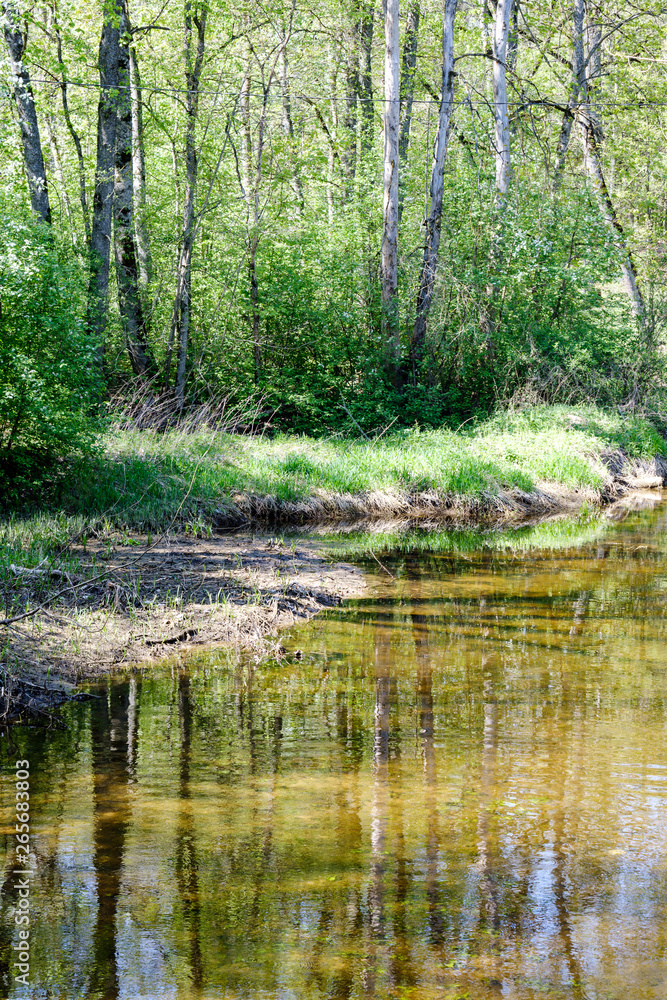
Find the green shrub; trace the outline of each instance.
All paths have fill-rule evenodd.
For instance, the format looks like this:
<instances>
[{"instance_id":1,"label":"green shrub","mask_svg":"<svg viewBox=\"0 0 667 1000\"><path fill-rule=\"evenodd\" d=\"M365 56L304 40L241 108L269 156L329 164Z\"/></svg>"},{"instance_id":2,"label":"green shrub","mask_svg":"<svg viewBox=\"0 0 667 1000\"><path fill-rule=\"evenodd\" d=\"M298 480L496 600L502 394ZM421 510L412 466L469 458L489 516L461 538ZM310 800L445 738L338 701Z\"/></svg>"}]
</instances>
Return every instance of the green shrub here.
<instances>
[{"instance_id":1,"label":"green shrub","mask_svg":"<svg viewBox=\"0 0 667 1000\"><path fill-rule=\"evenodd\" d=\"M83 319L85 288L83 272L77 264L66 260L49 228L17 213L11 214L0 204L0 479L6 504L25 496L31 485L42 482L63 466L63 460L90 452L94 445L96 426L93 410L99 391L99 363L95 346L86 335Z\"/></svg>"}]
</instances>

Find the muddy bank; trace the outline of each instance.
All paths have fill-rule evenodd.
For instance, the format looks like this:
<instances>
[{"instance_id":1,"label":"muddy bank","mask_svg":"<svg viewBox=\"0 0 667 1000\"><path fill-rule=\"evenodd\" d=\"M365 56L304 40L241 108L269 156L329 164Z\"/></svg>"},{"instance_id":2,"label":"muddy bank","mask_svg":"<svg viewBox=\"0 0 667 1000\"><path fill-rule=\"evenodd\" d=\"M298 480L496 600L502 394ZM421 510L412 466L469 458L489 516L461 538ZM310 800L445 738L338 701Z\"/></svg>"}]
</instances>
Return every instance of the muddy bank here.
<instances>
[{"instance_id":1,"label":"muddy bank","mask_svg":"<svg viewBox=\"0 0 667 1000\"><path fill-rule=\"evenodd\" d=\"M0 692L0 722L11 715L11 704L25 703L25 695L36 698L37 716L49 708L42 689L57 687L68 693L77 681L216 643L252 649L259 655L281 654L279 633L348 598L364 592L363 572L353 566L327 559L315 542L300 540L295 543L277 538L257 537L249 533L231 537L191 538L173 535L150 545L141 537L109 539L72 547L79 560L80 570L66 585L54 590L54 596L40 612L10 625L1 664L5 679ZM29 604L34 577L17 577L17 587L24 587L24 603ZM20 681L29 685L23 692Z\"/></svg>"},{"instance_id":2,"label":"muddy bank","mask_svg":"<svg viewBox=\"0 0 667 1000\"><path fill-rule=\"evenodd\" d=\"M347 598L359 595L366 585L358 567L328 559L313 539L293 541L247 533L196 538L170 535L156 542L137 536L108 537L69 547L79 566L75 575L51 568L54 578L48 599L36 598L36 570L14 566L21 605L32 612L5 626L0 671L0 723L10 718L17 707L37 718L48 716L51 707L74 693L78 681L216 643L252 649L258 656L281 655L280 633ZM619 451L603 456L607 472L603 488L574 490L544 482L534 492L508 491L476 499L378 493L355 496L316 497L303 504L270 504L270 498L245 496L246 509L237 516L260 521L289 521L292 525L352 522L358 527L394 517L405 525L449 524L500 525L576 512L584 503L612 508L622 499L653 491L667 483L667 459L632 460Z\"/></svg>"}]
</instances>

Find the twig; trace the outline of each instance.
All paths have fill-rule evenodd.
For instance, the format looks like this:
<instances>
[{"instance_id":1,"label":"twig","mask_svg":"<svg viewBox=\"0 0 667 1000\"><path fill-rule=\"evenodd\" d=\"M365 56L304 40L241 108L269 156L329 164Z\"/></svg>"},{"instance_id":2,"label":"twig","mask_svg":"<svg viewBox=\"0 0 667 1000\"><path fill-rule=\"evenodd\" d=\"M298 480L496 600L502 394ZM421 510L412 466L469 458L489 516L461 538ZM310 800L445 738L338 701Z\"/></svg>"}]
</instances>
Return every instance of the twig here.
<instances>
[{"instance_id":1,"label":"twig","mask_svg":"<svg viewBox=\"0 0 667 1000\"><path fill-rule=\"evenodd\" d=\"M380 561L372 550L368 549L367 551L375 560L381 568L383 570L387 573L392 580L395 580L396 578Z\"/></svg>"},{"instance_id":2,"label":"twig","mask_svg":"<svg viewBox=\"0 0 667 1000\"><path fill-rule=\"evenodd\" d=\"M381 433L376 435L373 440L376 442L380 440L391 428L398 418L398 414L391 422L391 423L387 425Z\"/></svg>"},{"instance_id":3,"label":"twig","mask_svg":"<svg viewBox=\"0 0 667 1000\"><path fill-rule=\"evenodd\" d=\"M350 412L345 402L342 392L339 387L339 393L341 397L342 403L342 407L358 429L362 435L366 440L370 442L371 438L366 434L353 416Z\"/></svg>"}]
</instances>

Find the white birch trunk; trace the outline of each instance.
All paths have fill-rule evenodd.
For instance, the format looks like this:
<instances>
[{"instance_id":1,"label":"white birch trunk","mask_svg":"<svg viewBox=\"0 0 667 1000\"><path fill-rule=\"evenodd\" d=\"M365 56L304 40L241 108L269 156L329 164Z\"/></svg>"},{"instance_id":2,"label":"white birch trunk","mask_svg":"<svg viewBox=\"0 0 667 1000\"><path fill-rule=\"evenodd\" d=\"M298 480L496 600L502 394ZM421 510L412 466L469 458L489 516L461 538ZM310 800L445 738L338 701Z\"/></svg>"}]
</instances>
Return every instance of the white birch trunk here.
<instances>
[{"instance_id":1,"label":"white birch trunk","mask_svg":"<svg viewBox=\"0 0 667 1000\"><path fill-rule=\"evenodd\" d=\"M102 29L98 62L100 77L100 92L97 125L97 149L90 250L91 256L87 318L87 327L99 345L100 356L103 352L103 338L106 329L108 306L110 255L116 136L119 62L119 33L120 3L115 0L105 8L105 18Z\"/></svg>"},{"instance_id":2,"label":"white birch trunk","mask_svg":"<svg viewBox=\"0 0 667 1000\"><path fill-rule=\"evenodd\" d=\"M132 163L134 203L133 207L135 240L141 285L145 289L152 278L152 264L150 252L150 245L145 223L146 201L145 160L141 82L137 57L134 46L129 45L132 122Z\"/></svg>"},{"instance_id":3,"label":"white birch trunk","mask_svg":"<svg viewBox=\"0 0 667 1000\"><path fill-rule=\"evenodd\" d=\"M400 358L400 348L398 328L398 302L397 273L398 269L399 133L400 101L399 72L400 57L399 42L399 0L385 0L384 124L384 145L383 234L381 267L382 295L387 341L387 356L390 369L396 373Z\"/></svg>"},{"instance_id":4,"label":"white birch trunk","mask_svg":"<svg viewBox=\"0 0 667 1000\"><path fill-rule=\"evenodd\" d=\"M114 194L113 201L114 236L114 251L120 316L133 373L145 376L152 372L153 364L146 338L146 332L140 290L140 280L135 243L134 222L132 96L129 46L125 40L128 36L129 26L126 9L123 5L120 22L121 38L119 49L119 87L117 101L117 111Z\"/></svg>"},{"instance_id":5,"label":"white birch trunk","mask_svg":"<svg viewBox=\"0 0 667 1000\"><path fill-rule=\"evenodd\" d=\"M21 26L20 15L13 3L3 3L2 8L4 16L4 32L9 54L9 60L15 100L19 118L23 151L24 165L27 177L32 209L36 216L47 224L51 224L51 215L46 174L32 87L28 70L23 61L23 56L27 37Z\"/></svg>"},{"instance_id":6,"label":"white birch trunk","mask_svg":"<svg viewBox=\"0 0 667 1000\"><path fill-rule=\"evenodd\" d=\"M599 127L588 100L588 79L584 48L585 18L585 0L574 0L574 25L573 66L576 77L581 82L580 91L583 101L577 113L577 124L582 146L585 167L595 193L601 213L612 231L621 266L623 284L630 301L632 312L638 322L643 323L645 316L645 304L638 283L635 265L627 245L627 241L607 187L602 166L602 159L598 143ZM599 41L592 55L599 53ZM594 72L598 72L596 59L593 63Z\"/></svg>"},{"instance_id":7,"label":"white birch trunk","mask_svg":"<svg viewBox=\"0 0 667 1000\"><path fill-rule=\"evenodd\" d=\"M195 201L198 172L198 159L195 134L199 108L199 87L204 58L206 22L208 9L206 5L186 0L184 12L184 45L186 68L186 133L185 140L186 182L184 199L182 240L177 272L177 285L172 322L172 342L178 332L178 357L175 387L175 394L179 409L184 406L188 347L190 331L191 271L195 231ZM193 47L193 25L196 31L196 39ZM168 367L172 360L168 357Z\"/></svg>"},{"instance_id":8,"label":"white birch trunk","mask_svg":"<svg viewBox=\"0 0 667 1000\"><path fill-rule=\"evenodd\" d=\"M408 10L403 50L400 88L401 96L401 117L399 141L399 197L398 218L400 223L402 216L404 204L405 184L403 173L406 165L410 135L414 94L420 12L419 0L412 0Z\"/></svg>"},{"instance_id":9,"label":"white birch trunk","mask_svg":"<svg viewBox=\"0 0 667 1000\"><path fill-rule=\"evenodd\" d=\"M499 207L503 207L509 190L511 169L510 150L510 135L506 65L508 41L511 24L512 0L498 0L492 41L493 61L493 95L495 139L496 185Z\"/></svg>"},{"instance_id":10,"label":"white birch trunk","mask_svg":"<svg viewBox=\"0 0 667 1000\"><path fill-rule=\"evenodd\" d=\"M423 355L429 311L431 306L438 261L438 254L441 235L441 221L444 186L444 168L446 159L454 93L454 27L458 0L446 0L443 16L442 47L443 58L441 99L439 117L435 140L430 187L430 203L429 214L425 221L425 243L412 343L413 379L417 377L417 368Z\"/></svg>"}]
</instances>

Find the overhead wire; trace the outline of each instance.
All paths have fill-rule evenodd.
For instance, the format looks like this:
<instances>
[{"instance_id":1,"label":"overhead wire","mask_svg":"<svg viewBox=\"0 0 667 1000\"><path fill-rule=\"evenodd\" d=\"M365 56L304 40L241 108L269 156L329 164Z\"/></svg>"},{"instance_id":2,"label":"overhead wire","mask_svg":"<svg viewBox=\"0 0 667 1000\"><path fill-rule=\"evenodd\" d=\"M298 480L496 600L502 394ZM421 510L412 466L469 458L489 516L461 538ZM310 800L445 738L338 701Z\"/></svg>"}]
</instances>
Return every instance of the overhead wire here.
<instances>
[{"instance_id":1,"label":"overhead wire","mask_svg":"<svg viewBox=\"0 0 667 1000\"><path fill-rule=\"evenodd\" d=\"M477 103L490 106L525 107L529 105L551 107L558 109L568 103L568 94L555 97L525 97L505 102L495 102L491 99L481 100ZM650 99L635 101L606 100L595 98L595 106L634 109L648 107L667 107L667 99L661 100ZM100 83L67 80L36 78L32 77L31 83L62 87L64 81L66 86L96 90L103 89ZM341 102L348 99L343 95L321 94L309 95L292 92L290 95L293 100ZM142 84L141 93L180 94L186 95L194 92L184 88L149 87ZM218 98L222 97L234 101L238 92L223 93L199 89L197 93L200 98L208 96ZM385 97L365 97L357 97L360 103L386 104ZM413 104L439 106L440 101L435 99L413 98ZM471 102L467 99L453 102L455 107L466 106ZM265 94L250 92L250 98L265 99ZM130 90L130 87L118 86L114 90ZM275 100L281 100L281 95L275 93ZM582 105L593 102L585 100Z\"/></svg>"}]
</instances>

